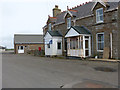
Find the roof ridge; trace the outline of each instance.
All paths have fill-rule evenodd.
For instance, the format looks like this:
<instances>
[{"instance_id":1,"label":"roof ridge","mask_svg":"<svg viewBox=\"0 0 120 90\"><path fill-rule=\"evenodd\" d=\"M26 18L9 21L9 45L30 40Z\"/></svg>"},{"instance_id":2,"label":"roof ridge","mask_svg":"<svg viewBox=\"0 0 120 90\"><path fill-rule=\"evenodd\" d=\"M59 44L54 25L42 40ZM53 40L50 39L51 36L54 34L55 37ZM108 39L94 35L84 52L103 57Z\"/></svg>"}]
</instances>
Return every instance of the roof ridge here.
<instances>
[{"instance_id":1,"label":"roof ridge","mask_svg":"<svg viewBox=\"0 0 120 90\"><path fill-rule=\"evenodd\" d=\"M74 9L81 6L85 5L93 1L89 1L78 5L71 8L69 9Z\"/></svg>"}]
</instances>

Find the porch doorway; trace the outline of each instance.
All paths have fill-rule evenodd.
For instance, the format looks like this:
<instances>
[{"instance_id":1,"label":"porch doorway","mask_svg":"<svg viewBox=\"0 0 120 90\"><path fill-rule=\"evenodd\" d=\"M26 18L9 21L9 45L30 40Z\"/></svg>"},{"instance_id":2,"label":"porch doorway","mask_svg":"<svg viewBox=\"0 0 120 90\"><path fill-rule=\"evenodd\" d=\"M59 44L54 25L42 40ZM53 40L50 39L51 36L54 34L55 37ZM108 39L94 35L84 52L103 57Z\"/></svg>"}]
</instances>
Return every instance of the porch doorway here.
<instances>
[{"instance_id":1,"label":"porch doorway","mask_svg":"<svg viewBox=\"0 0 120 90\"><path fill-rule=\"evenodd\" d=\"M24 53L24 46L18 46L18 53Z\"/></svg>"},{"instance_id":2,"label":"porch doorway","mask_svg":"<svg viewBox=\"0 0 120 90\"><path fill-rule=\"evenodd\" d=\"M85 57L89 57L90 55L90 38L89 40L90 37L89 36L85 36Z\"/></svg>"}]
</instances>

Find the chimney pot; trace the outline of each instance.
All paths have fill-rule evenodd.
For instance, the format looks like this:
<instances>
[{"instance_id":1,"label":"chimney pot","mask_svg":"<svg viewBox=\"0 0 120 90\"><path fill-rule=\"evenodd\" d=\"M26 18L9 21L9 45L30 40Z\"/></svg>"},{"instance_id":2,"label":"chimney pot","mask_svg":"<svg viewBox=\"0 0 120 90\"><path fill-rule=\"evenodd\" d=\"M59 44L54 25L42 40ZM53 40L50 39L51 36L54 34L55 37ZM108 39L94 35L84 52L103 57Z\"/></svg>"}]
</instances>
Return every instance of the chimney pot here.
<instances>
[{"instance_id":1,"label":"chimney pot","mask_svg":"<svg viewBox=\"0 0 120 90\"><path fill-rule=\"evenodd\" d=\"M58 5L54 5L56 6L54 7L58 9Z\"/></svg>"}]
</instances>

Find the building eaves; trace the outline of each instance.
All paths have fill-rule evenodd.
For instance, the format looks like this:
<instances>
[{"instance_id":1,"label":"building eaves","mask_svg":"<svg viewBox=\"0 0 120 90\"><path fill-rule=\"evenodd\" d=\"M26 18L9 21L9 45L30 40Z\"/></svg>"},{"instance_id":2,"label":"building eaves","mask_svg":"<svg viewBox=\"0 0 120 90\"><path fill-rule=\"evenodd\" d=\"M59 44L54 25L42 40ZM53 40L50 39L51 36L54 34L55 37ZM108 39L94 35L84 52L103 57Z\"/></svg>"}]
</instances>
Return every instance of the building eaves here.
<instances>
[{"instance_id":1,"label":"building eaves","mask_svg":"<svg viewBox=\"0 0 120 90\"><path fill-rule=\"evenodd\" d=\"M60 31L55 30L57 31L48 31L48 33L52 36L62 37L62 35L58 32Z\"/></svg>"}]
</instances>

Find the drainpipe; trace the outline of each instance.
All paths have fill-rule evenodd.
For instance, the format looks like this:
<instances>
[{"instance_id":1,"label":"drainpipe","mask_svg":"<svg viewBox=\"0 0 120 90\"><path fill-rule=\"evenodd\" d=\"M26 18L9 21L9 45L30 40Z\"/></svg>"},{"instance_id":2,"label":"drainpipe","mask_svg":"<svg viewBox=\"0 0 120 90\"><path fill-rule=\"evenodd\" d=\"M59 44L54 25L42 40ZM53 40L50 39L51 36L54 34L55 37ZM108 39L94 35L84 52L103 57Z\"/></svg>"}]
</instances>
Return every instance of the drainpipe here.
<instances>
[{"instance_id":1,"label":"drainpipe","mask_svg":"<svg viewBox=\"0 0 120 90\"><path fill-rule=\"evenodd\" d=\"M112 33L110 33L110 41L111 53L111 60L113 57L113 55L112 50L113 52L112 41L113 41L112 38Z\"/></svg>"}]
</instances>

